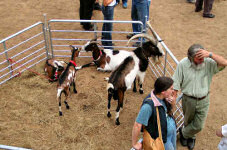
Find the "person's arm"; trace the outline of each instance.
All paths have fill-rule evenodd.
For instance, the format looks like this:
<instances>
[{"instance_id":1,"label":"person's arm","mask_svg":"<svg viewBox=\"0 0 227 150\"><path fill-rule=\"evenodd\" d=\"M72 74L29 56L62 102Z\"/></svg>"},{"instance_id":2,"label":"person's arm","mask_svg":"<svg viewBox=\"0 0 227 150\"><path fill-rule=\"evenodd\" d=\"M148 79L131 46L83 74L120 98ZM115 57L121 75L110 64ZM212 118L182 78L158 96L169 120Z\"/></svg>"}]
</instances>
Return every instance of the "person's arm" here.
<instances>
[{"instance_id":1,"label":"person's arm","mask_svg":"<svg viewBox=\"0 0 227 150\"><path fill-rule=\"evenodd\" d=\"M218 66L224 66L222 67L227 66L227 60L223 58L223 57L208 51L204 50L205 49L200 49L196 54L197 57L200 58L210 57L211 58L215 61L217 62Z\"/></svg>"},{"instance_id":2,"label":"person's arm","mask_svg":"<svg viewBox=\"0 0 227 150\"><path fill-rule=\"evenodd\" d=\"M132 144L133 148L135 148L137 150L142 150L142 143L138 142L136 141L138 141L138 137L139 137L142 126L142 124L135 122L133 127L132 134Z\"/></svg>"},{"instance_id":3,"label":"person's arm","mask_svg":"<svg viewBox=\"0 0 227 150\"><path fill-rule=\"evenodd\" d=\"M216 131L216 135L219 137L223 137L222 132L222 128L217 130Z\"/></svg>"}]
</instances>

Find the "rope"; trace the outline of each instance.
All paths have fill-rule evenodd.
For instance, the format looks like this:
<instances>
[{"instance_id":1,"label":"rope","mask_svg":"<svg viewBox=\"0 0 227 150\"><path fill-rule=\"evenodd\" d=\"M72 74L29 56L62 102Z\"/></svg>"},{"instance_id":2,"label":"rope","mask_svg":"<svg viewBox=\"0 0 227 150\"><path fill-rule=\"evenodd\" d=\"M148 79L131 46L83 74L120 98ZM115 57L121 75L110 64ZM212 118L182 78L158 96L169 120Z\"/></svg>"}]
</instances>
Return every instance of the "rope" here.
<instances>
[{"instance_id":1,"label":"rope","mask_svg":"<svg viewBox=\"0 0 227 150\"><path fill-rule=\"evenodd\" d=\"M50 78L35 71L33 71L33 70L28 68L24 66L21 65L23 64L17 63L19 62L13 61L10 57L8 60L13 64L14 63L14 64L18 64L19 66L23 67L27 70L43 78L47 79L51 81L52 81L54 80ZM21 74L21 72L18 73L20 74L15 77L22 75ZM13 70L12 67L12 65L11 66L12 71Z\"/></svg>"}]
</instances>

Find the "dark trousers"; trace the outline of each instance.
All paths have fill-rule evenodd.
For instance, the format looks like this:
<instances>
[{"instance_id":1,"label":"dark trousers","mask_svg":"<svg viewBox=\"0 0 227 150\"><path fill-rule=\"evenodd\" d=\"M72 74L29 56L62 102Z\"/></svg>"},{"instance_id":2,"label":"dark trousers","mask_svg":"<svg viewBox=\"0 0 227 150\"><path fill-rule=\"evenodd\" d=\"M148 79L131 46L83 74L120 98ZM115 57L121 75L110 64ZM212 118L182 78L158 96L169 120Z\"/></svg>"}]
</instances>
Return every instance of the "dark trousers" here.
<instances>
[{"instance_id":1,"label":"dark trousers","mask_svg":"<svg viewBox=\"0 0 227 150\"><path fill-rule=\"evenodd\" d=\"M196 1L195 5L197 9L201 9L203 5L203 1L204 1L204 10L203 14L210 14L210 13L212 9L212 7L214 0L197 0Z\"/></svg>"},{"instance_id":2,"label":"dark trousers","mask_svg":"<svg viewBox=\"0 0 227 150\"><path fill-rule=\"evenodd\" d=\"M94 11L94 6L95 0L80 0L80 13L79 11L80 15L80 19L83 20L91 20L93 9ZM81 23L82 26L83 24L84 29L88 29L87 30L91 28L91 26L92 28L91 23Z\"/></svg>"},{"instance_id":3,"label":"dark trousers","mask_svg":"<svg viewBox=\"0 0 227 150\"><path fill-rule=\"evenodd\" d=\"M102 46L103 44L104 48L109 49L113 49L112 44L112 33L111 33L113 29L113 23L103 23L102 32L103 30L102 35ZM103 4L102 7L102 12L104 16L104 20L111 20L112 22L114 15L114 6L106 6L106 8Z\"/></svg>"}]
</instances>

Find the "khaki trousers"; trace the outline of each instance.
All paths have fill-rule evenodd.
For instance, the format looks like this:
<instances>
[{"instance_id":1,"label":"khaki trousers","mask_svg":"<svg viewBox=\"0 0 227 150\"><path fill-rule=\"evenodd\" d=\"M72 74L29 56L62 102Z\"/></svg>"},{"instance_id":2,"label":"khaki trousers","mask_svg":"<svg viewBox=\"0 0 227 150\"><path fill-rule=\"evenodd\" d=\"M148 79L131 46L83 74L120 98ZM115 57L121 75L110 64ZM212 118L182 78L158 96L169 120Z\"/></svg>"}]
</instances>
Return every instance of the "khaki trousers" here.
<instances>
[{"instance_id":1,"label":"khaki trousers","mask_svg":"<svg viewBox=\"0 0 227 150\"><path fill-rule=\"evenodd\" d=\"M185 126L182 130L183 135L186 139L191 138L195 139L195 134L196 134L201 131L204 127L204 125L206 120L210 102L209 101L209 95L205 98L202 100L196 100L188 97L184 95L182 98L182 103L184 118L184 126Z\"/></svg>"}]
</instances>

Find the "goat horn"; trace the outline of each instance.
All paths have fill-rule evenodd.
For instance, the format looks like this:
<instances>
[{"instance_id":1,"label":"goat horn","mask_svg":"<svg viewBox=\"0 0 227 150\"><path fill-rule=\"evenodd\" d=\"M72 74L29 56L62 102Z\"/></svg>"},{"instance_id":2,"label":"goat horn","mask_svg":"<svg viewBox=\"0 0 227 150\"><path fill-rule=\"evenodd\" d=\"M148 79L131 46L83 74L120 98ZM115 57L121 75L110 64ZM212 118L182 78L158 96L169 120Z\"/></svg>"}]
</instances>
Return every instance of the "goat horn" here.
<instances>
[{"instance_id":1,"label":"goat horn","mask_svg":"<svg viewBox=\"0 0 227 150\"><path fill-rule=\"evenodd\" d=\"M129 45L130 41L136 38L139 38L140 37L148 39L150 41L155 45L158 43L152 38L152 37L147 34L143 34L145 33L141 34L137 34L130 38L127 43L127 47Z\"/></svg>"},{"instance_id":2,"label":"goat horn","mask_svg":"<svg viewBox=\"0 0 227 150\"><path fill-rule=\"evenodd\" d=\"M155 33L150 23L150 21L145 22L147 23L147 25L150 29L153 35L157 42L158 40L157 35Z\"/></svg>"}]
</instances>

